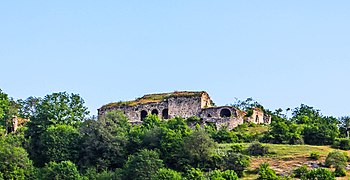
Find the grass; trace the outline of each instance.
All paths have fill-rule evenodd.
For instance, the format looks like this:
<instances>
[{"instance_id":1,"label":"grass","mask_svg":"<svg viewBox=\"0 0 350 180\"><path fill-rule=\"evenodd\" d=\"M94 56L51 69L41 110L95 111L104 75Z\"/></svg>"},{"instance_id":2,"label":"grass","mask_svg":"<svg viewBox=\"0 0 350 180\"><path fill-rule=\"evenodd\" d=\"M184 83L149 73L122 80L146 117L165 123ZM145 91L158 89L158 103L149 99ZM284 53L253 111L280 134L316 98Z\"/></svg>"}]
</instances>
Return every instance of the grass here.
<instances>
[{"instance_id":1,"label":"grass","mask_svg":"<svg viewBox=\"0 0 350 180\"><path fill-rule=\"evenodd\" d=\"M264 162L268 162L273 169L279 174L291 174L292 170L304 164L309 165L307 164L314 163L324 163L325 159L329 152L336 150L328 146L297 145L276 144L262 144L269 147L270 154L265 156L255 157L251 157L251 162L250 166L246 172L246 176L241 179L246 180L255 179L259 176L257 174L257 170L260 164ZM320 155L320 159L318 160L309 159L311 152L318 152ZM225 151L229 149L232 144L228 143L229 144L219 144L220 151ZM348 179L350 176L350 170L347 174L347 177L339 178L336 180ZM251 144L249 143L241 143L245 149ZM350 151L342 151L345 152L350 153Z\"/></svg>"},{"instance_id":2,"label":"grass","mask_svg":"<svg viewBox=\"0 0 350 180\"><path fill-rule=\"evenodd\" d=\"M105 105L101 107L101 109L113 107L118 106L136 106L142 104L151 103L155 103L160 102L168 98L173 97L188 97L199 96L207 92L203 91L198 92L182 91L174 91L176 92L168 93L148 94L143 96L143 97L130 101L122 101L110 103Z\"/></svg>"}]
</instances>

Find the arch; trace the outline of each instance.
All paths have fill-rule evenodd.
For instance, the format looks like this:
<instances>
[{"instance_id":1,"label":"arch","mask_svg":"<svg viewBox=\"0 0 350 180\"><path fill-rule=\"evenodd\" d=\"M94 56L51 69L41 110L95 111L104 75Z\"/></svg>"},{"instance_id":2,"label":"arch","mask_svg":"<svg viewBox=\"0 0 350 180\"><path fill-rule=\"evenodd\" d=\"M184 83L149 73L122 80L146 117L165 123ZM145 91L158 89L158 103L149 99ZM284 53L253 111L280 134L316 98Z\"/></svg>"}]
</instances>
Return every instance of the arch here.
<instances>
[{"instance_id":1,"label":"arch","mask_svg":"<svg viewBox=\"0 0 350 180\"><path fill-rule=\"evenodd\" d=\"M153 109L151 112L151 114L153 114L158 115L159 114L157 109Z\"/></svg>"},{"instance_id":2,"label":"arch","mask_svg":"<svg viewBox=\"0 0 350 180\"><path fill-rule=\"evenodd\" d=\"M230 110L226 108L225 108L221 110L220 113L220 117L231 117L231 115L232 115Z\"/></svg>"},{"instance_id":3,"label":"arch","mask_svg":"<svg viewBox=\"0 0 350 180\"><path fill-rule=\"evenodd\" d=\"M255 121L256 122L258 123L259 121L259 116L257 115L256 114Z\"/></svg>"},{"instance_id":4,"label":"arch","mask_svg":"<svg viewBox=\"0 0 350 180\"><path fill-rule=\"evenodd\" d=\"M165 119L169 119L168 110L169 109L163 109L162 112L162 118Z\"/></svg>"},{"instance_id":5,"label":"arch","mask_svg":"<svg viewBox=\"0 0 350 180\"><path fill-rule=\"evenodd\" d=\"M141 119L140 120L142 121L146 118L147 114L148 114L146 110L142 110L140 115Z\"/></svg>"}]
</instances>

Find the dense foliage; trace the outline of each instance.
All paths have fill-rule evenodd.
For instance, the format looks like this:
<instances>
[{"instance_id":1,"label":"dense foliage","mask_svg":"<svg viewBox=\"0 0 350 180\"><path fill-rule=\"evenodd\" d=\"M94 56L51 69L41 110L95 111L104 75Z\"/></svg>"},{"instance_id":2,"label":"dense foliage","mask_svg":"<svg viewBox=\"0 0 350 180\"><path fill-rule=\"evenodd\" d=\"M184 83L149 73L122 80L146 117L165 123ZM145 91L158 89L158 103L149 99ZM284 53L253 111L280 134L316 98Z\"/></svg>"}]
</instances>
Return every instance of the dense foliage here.
<instances>
[{"instance_id":1,"label":"dense foliage","mask_svg":"<svg viewBox=\"0 0 350 180\"><path fill-rule=\"evenodd\" d=\"M78 94L69 94L65 92L50 94L42 98L30 97L24 100L14 100L0 90L0 179L168 179L237 179L244 176L247 169L251 163L250 156L269 156L269 149L260 142L283 144L296 144L329 145L342 149L350 149L350 142L347 138L350 122L349 117L336 118L324 116L317 110L304 104L292 110L292 114L290 118L279 109L274 112L267 110L261 105L251 99L244 101L238 101L234 106L245 111L249 114L253 108L259 108L272 117L272 122L270 126L260 125L266 130L250 132L247 129L259 126L254 124L245 123L230 131L226 126L218 129L214 123L200 124L201 120L197 117L184 118L176 117L165 121L160 119L157 115L150 115L146 117L141 125L131 125L125 115L119 111L111 111L102 116L98 120L89 118L87 109L84 104L84 100ZM336 150L328 155L325 164L335 168L334 174L338 176L343 175L346 162L348 158ZM323 169L319 169L310 171L304 168L295 171L296 176L303 178L317 178L321 177L334 178L333 174ZM259 167L259 179L281 179L274 170L264 163ZM13 116L30 120L22 124L16 132L11 132L8 128ZM226 149L219 145L226 143L238 143L230 145ZM316 159L320 157L314 153L310 156ZM243 148L242 143L251 143Z\"/></svg>"}]
</instances>

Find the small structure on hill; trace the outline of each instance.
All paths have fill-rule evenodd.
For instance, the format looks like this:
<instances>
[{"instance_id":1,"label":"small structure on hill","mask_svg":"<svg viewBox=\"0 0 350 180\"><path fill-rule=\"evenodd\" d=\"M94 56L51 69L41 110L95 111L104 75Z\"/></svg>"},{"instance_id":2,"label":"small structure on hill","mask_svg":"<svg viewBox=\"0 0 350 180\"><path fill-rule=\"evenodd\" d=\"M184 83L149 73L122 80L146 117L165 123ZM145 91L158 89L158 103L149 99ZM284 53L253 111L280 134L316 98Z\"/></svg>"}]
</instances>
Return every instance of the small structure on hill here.
<instances>
[{"instance_id":1,"label":"small structure on hill","mask_svg":"<svg viewBox=\"0 0 350 180\"><path fill-rule=\"evenodd\" d=\"M107 104L98 109L98 115L101 116L108 111L115 110L119 110L125 113L125 114L133 124L140 124L148 114L153 114L157 115L162 119L168 119L178 117L188 118L194 116L196 116L200 118L203 124L208 122L215 123L216 127L219 128L226 125L230 129L231 129L243 123L244 121L259 124L269 124L271 121L271 117L267 115L260 109L256 108L252 109L251 115L247 117L247 113L231 106L215 106L208 93L204 91L197 92L183 91L176 91L171 93L149 94L131 101L118 102Z\"/></svg>"},{"instance_id":2,"label":"small structure on hill","mask_svg":"<svg viewBox=\"0 0 350 180\"><path fill-rule=\"evenodd\" d=\"M16 132L18 128L19 127L23 125L24 123L29 121L29 119L20 118L16 116L13 116L11 120L7 123L7 130L6 128L7 133Z\"/></svg>"}]
</instances>

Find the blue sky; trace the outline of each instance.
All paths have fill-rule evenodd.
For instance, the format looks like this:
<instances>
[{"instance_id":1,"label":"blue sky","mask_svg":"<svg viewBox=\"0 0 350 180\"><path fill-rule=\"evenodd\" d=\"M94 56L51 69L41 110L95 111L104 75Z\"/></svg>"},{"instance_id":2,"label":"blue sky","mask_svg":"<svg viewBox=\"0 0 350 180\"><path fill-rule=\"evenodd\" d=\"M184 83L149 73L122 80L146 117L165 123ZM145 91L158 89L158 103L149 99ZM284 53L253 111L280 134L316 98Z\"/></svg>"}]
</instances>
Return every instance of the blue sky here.
<instances>
[{"instance_id":1,"label":"blue sky","mask_svg":"<svg viewBox=\"0 0 350 180\"><path fill-rule=\"evenodd\" d=\"M0 2L0 88L14 98L40 97L53 92L66 91L80 94L84 99L92 114L96 114L96 109L107 103L120 100L130 100L148 93L182 90L206 90L218 106L233 103L235 97L242 99L252 97L269 109L295 107L303 103L322 110L323 115L343 116L350 115L349 72L350 60L350 1L344 1L252 1L191 1L185 0L151 1L4 1Z\"/></svg>"}]
</instances>

